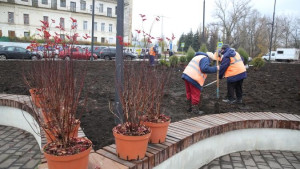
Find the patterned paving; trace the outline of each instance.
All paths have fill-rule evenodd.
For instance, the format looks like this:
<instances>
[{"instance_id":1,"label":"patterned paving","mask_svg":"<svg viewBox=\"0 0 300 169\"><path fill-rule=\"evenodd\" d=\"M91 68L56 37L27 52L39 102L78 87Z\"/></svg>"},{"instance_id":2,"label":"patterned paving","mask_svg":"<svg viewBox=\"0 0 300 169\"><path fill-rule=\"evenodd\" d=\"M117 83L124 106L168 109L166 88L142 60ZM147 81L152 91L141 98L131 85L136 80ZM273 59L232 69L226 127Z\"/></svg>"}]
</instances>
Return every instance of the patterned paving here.
<instances>
[{"instance_id":1,"label":"patterned paving","mask_svg":"<svg viewBox=\"0 0 300 169\"><path fill-rule=\"evenodd\" d=\"M252 151L248 152L238 152L223 156L214 160L207 165L202 167L201 169L300 169L300 152L278 151Z\"/></svg>"},{"instance_id":2,"label":"patterned paving","mask_svg":"<svg viewBox=\"0 0 300 169\"><path fill-rule=\"evenodd\" d=\"M0 124L0 169L35 169L40 162L41 154L38 144L33 136L29 133L23 130L17 128L6 126L1 126Z\"/></svg>"}]
</instances>

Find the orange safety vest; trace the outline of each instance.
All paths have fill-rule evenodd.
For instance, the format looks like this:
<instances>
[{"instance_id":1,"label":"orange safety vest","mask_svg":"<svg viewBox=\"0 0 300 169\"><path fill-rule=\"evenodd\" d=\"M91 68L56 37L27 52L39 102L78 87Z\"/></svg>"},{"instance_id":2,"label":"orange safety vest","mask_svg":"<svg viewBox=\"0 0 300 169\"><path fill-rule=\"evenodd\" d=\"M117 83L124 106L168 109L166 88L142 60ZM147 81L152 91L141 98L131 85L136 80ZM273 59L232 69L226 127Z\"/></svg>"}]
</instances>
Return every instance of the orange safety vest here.
<instances>
[{"instance_id":1,"label":"orange safety vest","mask_svg":"<svg viewBox=\"0 0 300 169\"><path fill-rule=\"evenodd\" d=\"M225 72L225 76L223 77L229 77L237 75L241 73L246 72L246 69L240 55L237 52L236 55L234 57L230 57L230 64L226 71Z\"/></svg>"},{"instance_id":2,"label":"orange safety vest","mask_svg":"<svg viewBox=\"0 0 300 169\"><path fill-rule=\"evenodd\" d=\"M149 54L153 56L156 56L156 54L154 50L154 47L151 47L150 50Z\"/></svg>"},{"instance_id":3,"label":"orange safety vest","mask_svg":"<svg viewBox=\"0 0 300 169\"><path fill-rule=\"evenodd\" d=\"M189 63L185 69L183 73L187 75L198 83L199 83L202 87L204 83L207 76L207 74L203 73L200 68L199 64L201 60L202 59L207 56L201 55L197 55L199 56L195 56Z\"/></svg>"}]
</instances>

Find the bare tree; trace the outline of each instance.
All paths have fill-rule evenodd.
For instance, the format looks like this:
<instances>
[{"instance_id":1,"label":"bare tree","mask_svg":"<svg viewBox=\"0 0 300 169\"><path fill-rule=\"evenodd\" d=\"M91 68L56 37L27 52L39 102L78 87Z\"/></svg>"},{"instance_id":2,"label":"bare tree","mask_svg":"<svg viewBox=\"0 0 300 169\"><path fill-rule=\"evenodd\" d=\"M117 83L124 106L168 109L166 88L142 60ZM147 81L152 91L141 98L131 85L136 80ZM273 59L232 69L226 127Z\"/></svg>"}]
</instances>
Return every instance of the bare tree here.
<instances>
[{"instance_id":1,"label":"bare tree","mask_svg":"<svg viewBox=\"0 0 300 169\"><path fill-rule=\"evenodd\" d=\"M242 20L248 15L251 8L249 4L251 0L216 0L215 2L216 6L216 10L215 14L216 18L220 19L220 24L223 28L223 33L225 36L224 42L228 44L233 45L234 43L233 35L234 31L236 31L237 26L241 20Z\"/></svg>"}]
</instances>

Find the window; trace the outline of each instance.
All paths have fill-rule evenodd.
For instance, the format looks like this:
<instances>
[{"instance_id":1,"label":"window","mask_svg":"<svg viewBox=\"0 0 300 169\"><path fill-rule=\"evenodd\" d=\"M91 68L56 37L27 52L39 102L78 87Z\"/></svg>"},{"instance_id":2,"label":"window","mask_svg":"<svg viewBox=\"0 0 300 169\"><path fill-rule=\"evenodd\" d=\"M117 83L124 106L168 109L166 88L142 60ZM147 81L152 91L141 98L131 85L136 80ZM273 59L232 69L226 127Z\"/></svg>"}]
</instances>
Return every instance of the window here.
<instances>
[{"instance_id":1,"label":"window","mask_svg":"<svg viewBox=\"0 0 300 169\"><path fill-rule=\"evenodd\" d=\"M64 18L60 18L60 26L63 28L65 28L64 23Z\"/></svg>"},{"instance_id":2,"label":"window","mask_svg":"<svg viewBox=\"0 0 300 169\"><path fill-rule=\"evenodd\" d=\"M65 40L65 35L64 34L60 34L60 38L61 40Z\"/></svg>"},{"instance_id":3,"label":"window","mask_svg":"<svg viewBox=\"0 0 300 169\"><path fill-rule=\"evenodd\" d=\"M114 43L113 40L113 38L109 38L109 42L110 44Z\"/></svg>"},{"instance_id":4,"label":"window","mask_svg":"<svg viewBox=\"0 0 300 169\"><path fill-rule=\"evenodd\" d=\"M80 9L82 10L86 10L86 1L80 1Z\"/></svg>"},{"instance_id":5,"label":"window","mask_svg":"<svg viewBox=\"0 0 300 169\"><path fill-rule=\"evenodd\" d=\"M43 21L49 22L48 17L49 16L43 16Z\"/></svg>"},{"instance_id":6,"label":"window","mask_svg":"<svg viewBox=\"0 0 300 169\"><path fill-rule=\"evenodd\" d=\"M25 53L27 50L23 48L17 47L16 46L15 51Z\"/></svg>"},{"instance_id":7,"label":"window","mask_svg":"<svg viewBox=\"0 0 300 169\"><path fill-rule=\"evenodd\" d=\"M105 23L101 23L101 31L104 32L105 30Z\"/></svg>"},{"instance_id":8,"label":"window","mask_svg":"<svg viewBox=\"0 0 300 169\"><path fill-rule=\"evenodd\" d=\"M117 15L117 5L115 8L115 15Z\"/></svg>"},{"instance_id":9,"label":"window","mask_svg":"<svg viewBox=\"0 0 300 169\"><path fill-rule=\"evenodd\" d=\"M277 51L277 54L284 54L284 51Z\"/></svg>"},{"instance_id":10,"label":"window","mask_svg":"<svg viewBox=\"0 0 300 169\"><path fill-rule=\"evenodd\" d=\"M90 11L92 14L93 6L93 5L90 5Z\"/></svg>"},{"instance_id":11,"label":"window","mask_svg":"<svg viewBox=\"0 0 300 169\"><path fill-rule=\"evenodd\" d=\"M28 2L28 0L22 0L20 1L27 2Z\"/></svg>"},{"instance_id":12,"label":"window","mask_svg":"<svg viewBox=\"0 0 300 169\"><path fill-rule=\"evenodd\" d=\"M87 30L87 26L88 22L87 21L83 21L83 29L86 30Z\"/></svg>"},{"instance_id":13,"label":"window","mask_svg":"<svg viewBox=\"0 0 300 169\"><path fill-rule=\"evenodd\" d=\"M60 7L66 7L66 0L60 0Z\"/></svg>"},{"instance_id":14,"label":"window","mask_svg":"<svg viewBox=\"0 0 300 169\"><path fill-rule=\"evenodd\" d=\"M105 43L105 38L103 36L101 39L101 43Z\"/></svg>"},{"instance_id":15,"label":"window","mask_svg":"<svg viewBox=\"0 0 300 169\"><path fill-rule=\"evenodd\" d=\"M92 38L94 39L94 42L97 42L97 37Z\"/></svg>"},{"instance_id":16,"label":"window","mask_svg":"<svg viewBox=\"0 0 300 169\"><path fill-rule=\"evenodd\" d=\"M102 13L103 13L103 4L99 4L99 12Z\"/></svg>"},{"instance_id":17,"label":"window","mask_svg":"<svg viewBox=\"0 0 300 169\"><path fill-rule=\"evenodd\" d=\"M97 22L94 22L94 30L97 31Z\"/></svg>"},{"instance_id":18,"label":"window","mask_svg":"<svg viewBox=\"0 0 300 169\"><path fill-rule=\"evenodd\" d=\"M6 47L5 51L6 50L9 51L15 51L15 47L11 46L10 47Z\"/></svg>"},{"instance_id":19,"label":"window","mask_svg":"<svg viewBox=\"0 0 300 169\"><path fill-rule=\"evenodd\" d=\"M30 37L30 33L28 32L24 32L24 36L25 38L29 38Z\"/></svg>"},{"instance_id":20,"label":"window","mask_svg":"<svg viewBox=\"0 0 300 169\"><path fill-rule=\"evenodd\" d=\"M12 12L8 12L8 23L14 23L14 13Z\"/></svg>"},{"instance_id":21,"label":"window","mask_svg":"<svg viewBox=\"0 0 300 169\"><path fill-rule=\"evenodd\" d=\"M47 5L48 4L48 0L42 0L42 4L43 4Z\"/></svg>"},{"instance_id":22,"label":"window","mask_svg":"<svg viewBox=\"0 0 300 169\"><path fill-rule=\"evenodd\" d=\"M109 32L112 32L112 24L109 24Z\"/></svg>"},{"instance_id":23,"label":"window","mask_svg":"<svg viewBox=\"0 0 300 169\"><path fill-rule=\"evenodd\" d=\"M23 16L24 20L24 24L27 25L29 25L29 14L24 14Z\"/></svg>"},{"instance_id":24,"label":"window","mask_svg":"<svg viewBox=\"0 0 300 169\"><path fill-rule=\"evenodd\" d=\"M8 36L11 38L15 38L15 31L8 31Z\"/></svg>"},{"instance_id":25,"label":"window","mask_svg":"<svg viewBox=\"0 0 300 169\"><path fill-rule=\"evenodd\" d=\"M71 0L70 5L70 11L72 12L76 12L76 2L72 2Z\"/></svg>"},{"instance_id":26,"label":"window","mask_svg":"<svg viewBox=\"0 0 300 169\"><path fill-rule=\"evenodd\" d=\"M112 8L107 8L107 15L108 17L112 17Z\"/></svg>"}]
</instances>

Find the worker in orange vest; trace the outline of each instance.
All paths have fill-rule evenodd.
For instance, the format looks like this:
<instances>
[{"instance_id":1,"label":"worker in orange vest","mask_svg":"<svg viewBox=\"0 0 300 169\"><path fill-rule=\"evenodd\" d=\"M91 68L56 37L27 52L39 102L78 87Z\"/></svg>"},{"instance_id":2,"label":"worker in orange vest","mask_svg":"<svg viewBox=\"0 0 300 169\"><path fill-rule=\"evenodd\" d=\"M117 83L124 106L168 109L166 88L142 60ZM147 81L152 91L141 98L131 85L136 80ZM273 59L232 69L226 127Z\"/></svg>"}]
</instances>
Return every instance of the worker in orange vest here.
<instances>
[{"instance_id":1,"label":"worker in orange vest","mask_svg":"<svg viewBox=\"0 0 300 169\"><path fill-rule=\"evenodd\" d=\"M182 79L185 81L187 104L187 110L188 112L192 112L196 114L202 114L203 112L199 110L199 106L201 91L203 90L203 86L208 73L216 73L219 68L220 67L214 66L210 66L210 59L214 59L215 58L213 54L214 53L209 52L205 53L201 52L197 52L194 57L189 63L185 69L182 75Z\"/></svg>"},{"instance_id":2,"label":"worker in orange vest","mask_svg":"<svg viewBox=\"0 0 300 169\"><path fill-rule=\"evenodd\" d=\"M150 48L149 55L149 62L152 67L154 65L154 61L156 54L157 56L158 45L157 44L155 45L154 46Z\"/></svg>"},{"instance_id":3,"label":"worker in orange vest","mask_svg":"<svg viewBox=\"0 0 300 169\"><path fill-rule=\"evenodd\" d=\"M243 81L247 76L246 70L245 66L243 62L243 58L239 55L239 53L232 49L231 49L229 45L225 44L224 44L221 49L221 53L223 56L221 62L219 74L219 78L227 78L227 95L226 99L223 100L223 102L230 103L242 103L242 98L243 92L242 87ZM236 100L234 96L234 95L234 91L236 94Z\"/></svg>"}]
</instances>

